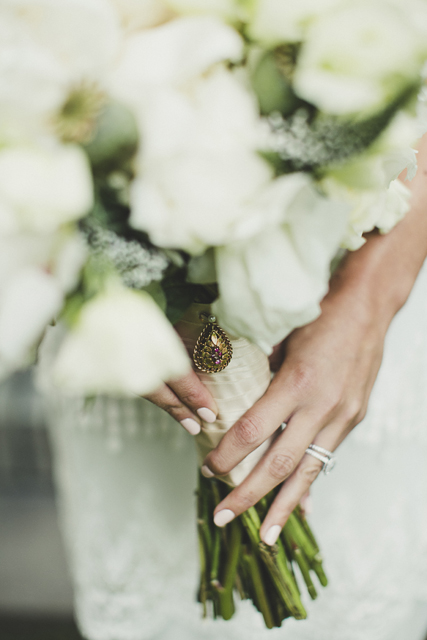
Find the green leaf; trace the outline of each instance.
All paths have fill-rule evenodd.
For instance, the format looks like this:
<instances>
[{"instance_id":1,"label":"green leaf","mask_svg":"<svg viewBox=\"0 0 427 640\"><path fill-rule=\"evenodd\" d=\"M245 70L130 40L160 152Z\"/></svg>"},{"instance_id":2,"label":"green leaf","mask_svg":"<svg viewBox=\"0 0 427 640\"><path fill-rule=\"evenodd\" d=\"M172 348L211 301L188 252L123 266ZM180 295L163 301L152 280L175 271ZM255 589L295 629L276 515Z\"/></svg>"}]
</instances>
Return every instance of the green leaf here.
<instances>
[{"instance_id":1,"label":"green leaf","mask_svg":"<svg viewBox=\"0 0 427 640\"><path fill-rule=\"evenodd\" d=\"M151 282L148 286L144 287L143 291L146 291L154 300L163 312L166 312L167 302L166 296L164 291L160 282Z\"/></svg>"},{"instance_id":2,"label":"green leaf","mask_svg":"<svg viewBox=\"0 0 427 640\"><path fill-rule=\"evenodd\" d=\"M266 115L276 111L285 116L293 112L300 102L293 90L290 82L278 65L274 52L269 51L263 56L260 59L252 74L252 85L257 96L261 112Z\"/></svg>"}]
</instances>

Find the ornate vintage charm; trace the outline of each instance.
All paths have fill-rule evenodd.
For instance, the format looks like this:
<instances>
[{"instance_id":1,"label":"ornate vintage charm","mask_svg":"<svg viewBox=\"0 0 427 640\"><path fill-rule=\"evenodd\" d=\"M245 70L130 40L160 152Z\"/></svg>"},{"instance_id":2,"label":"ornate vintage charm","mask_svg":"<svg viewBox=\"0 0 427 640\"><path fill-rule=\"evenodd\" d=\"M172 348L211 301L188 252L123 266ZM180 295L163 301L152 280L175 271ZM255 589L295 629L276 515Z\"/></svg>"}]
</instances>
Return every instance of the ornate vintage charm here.
<instances>
[{"instance_id":1,"label":"ornate vintage charm","mask_svg":"<svg viewBox=\"0 0 427 640\"><path fill-rule=\"evenodd\" d=\"M231 343L224 331L217 325L215 316L209 315L202 313L200 318L205 318L209 323L203 329L198 338L193 353L193 359L196 366L199 370L205 373L216 373L225 369L231 361L233 351Z\"/></svg>"}]
</instances>

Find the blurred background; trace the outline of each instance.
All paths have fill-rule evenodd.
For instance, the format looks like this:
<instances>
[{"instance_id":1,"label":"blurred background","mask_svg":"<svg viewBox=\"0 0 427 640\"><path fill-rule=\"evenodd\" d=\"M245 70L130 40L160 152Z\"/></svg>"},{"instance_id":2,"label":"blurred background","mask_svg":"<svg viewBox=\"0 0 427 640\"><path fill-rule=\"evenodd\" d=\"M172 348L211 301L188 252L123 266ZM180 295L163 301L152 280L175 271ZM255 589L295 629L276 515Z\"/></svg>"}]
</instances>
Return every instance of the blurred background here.
<instances>
[{"instance_id":1,"label":"blurred background","mask_svg":"<svg viewBox=\"0 0 427 640\"><path fill-rule=\"evenodd\" d=\"M81 640L72 618L72 588L66 565L65 554L56 517L55 499L48 434L43 416L43 405L33 387L31 371L19 373L0 385L0 640Z\"/></svg>"}]
</instances>

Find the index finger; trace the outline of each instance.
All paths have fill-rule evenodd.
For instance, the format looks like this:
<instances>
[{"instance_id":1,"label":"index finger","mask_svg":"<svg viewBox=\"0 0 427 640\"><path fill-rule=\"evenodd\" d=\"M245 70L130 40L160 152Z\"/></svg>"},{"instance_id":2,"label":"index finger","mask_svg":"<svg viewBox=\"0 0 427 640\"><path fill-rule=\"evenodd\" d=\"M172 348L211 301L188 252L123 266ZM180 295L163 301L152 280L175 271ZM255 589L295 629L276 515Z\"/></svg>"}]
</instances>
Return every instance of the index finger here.
<instances>
[{"instance_id":1,"label":"index finger","mask_svg":"<svg viewBox=\"0 0 427 640\"><path fill-rule=\"evenodd\" d=\"M283 422L287 422L295 409L295 399L281 390L279 395L277 391L275 381L273 380L263 397L237 421L229 431L225 434L217 447L205 458L201 472L208 477L215 475L226 475L240 462L272 435L273 435Z\"/></svg>"}]
</instances>

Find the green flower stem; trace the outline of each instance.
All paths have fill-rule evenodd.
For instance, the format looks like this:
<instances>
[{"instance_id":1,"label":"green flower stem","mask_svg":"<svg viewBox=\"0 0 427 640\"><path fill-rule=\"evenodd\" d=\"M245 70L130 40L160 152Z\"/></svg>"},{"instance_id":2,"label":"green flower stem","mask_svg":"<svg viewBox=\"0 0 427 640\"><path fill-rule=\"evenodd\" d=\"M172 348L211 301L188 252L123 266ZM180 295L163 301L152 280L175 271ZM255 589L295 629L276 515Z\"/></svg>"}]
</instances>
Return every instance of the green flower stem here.
<instances>
[{"instance_id":1,"label":"green flower stem","mask_svg":"<svg viewBox=\"0 0 427 640\"><path fill-rule=\"evenodd\" d=\"M313 547L316 551L316 554L320 552L317 542L304 514L302 509L299 504L295 509L292 515L296 517L304 531L311 542Z\"/></svg>"},{"instance_id":2,"label":"green flower stem","mask_svg":"<svg viewBox=\"0 0 427 640\"><path fill-rule=\"evenodd\" d=\"M299 591L292 573L288 566L287 560L282 543L279 539L274 547L268 547L262 544L260 546L261 555L268 567L276 587L286 607L294 618L298 619L305 619L307 615L301 601Z\"/></svg>"},{"instance_id":3,"label":"green flower stem","mask_svg":"<svg viewBox=\"0 0 427 640\"><path fill-rule=\"evenodd\" d=\"M322 560L317 543L301 511L295 511L291 515L282 533L282 538L288 539L290 544L291 549L295 547L300 548L306 556L308 567L315 572L322 586L327 586L328 581L322 565Z\"/></svg>"},{"instance_id":4,"label":"green flower stem","mask_svg":"<svg viewBox=\"0 0 427 640\"><path fill-rule=\"evenodd\" d=\"M200 559L200 585L198 595L198 601L202 604L203 610L203 617L206 618L207 616L207 602L208 598L207 577L207 560L204 542L199 526L198 528L199 555Z\"/></svg>"},{"instance_id":5,"label":"green flower stem","mask_svg":"<svg viewBox=\"0 0 427 640\"><path fill-rule=\"evenodd\" d=\"M303 549L306 556L310 562L315 558L319 550L313 544L311 540L307 535L306 532L301 525L301 521L297 518L295 514L291 514L284 528L284 534L291 538L293 544L297 547Z\"/></svg>"},{"instance_id":6,"label":"green flower stem","mask_svg":"<svg viewBox=\"0 0 427 640\"><path fill-rule=\"evenodd\" d=\"M203 605L204 616L208 610L207 603L211 602L213 618L219 616L228 621L235 613L234 591L239 592L242 598L249 598L263 615L267 628L280 627L284 619L290 616L300 619L306 618L306 612L302 604L299 586L294 573L294 566L298 565L307 588L313 599L317 594L309 571L315 571L322 585L327 583L318 546L301 510L297 508L289 519L277 543L271 547L264 544L260 538L261 523L277 493L277 489L271 492L254 507L250 508L224 528L218 529L213 522L213 511L232 489L224 483L216 479L206 479L200 473L198 497L198 524L201 567L201 578L199 598Z\"/></svg>"},{"instance_id":7,"label":"green flower stem","mask_svg":"<svg viewBox=\"0 0 427 640\"><path fill-rule=\"evenodd\" d=\"M233 597L233 590L241 551L242 529L240 521L236 520L230 524L229 546L222 583L223 588L219 592L220 613L225 620L231 619L235 611L235 607Z\"/></svg>"},{"instance_id":8,"label":"green flower stem","mask_svg":"<svg viewBox=\"0 0 427 640\"><path fill-rule=\"evenodd\" d=\"M312 568L313 570L316 574L319 580L320 584L325 588L328 584L328 579L324 571L322 563L322 558L320 554L319 553L317 559L314 559L312 563Z\"/></svg>"},{"instance_id":9,"label":"green flower stem","mask_svg":"<svg viewBox=\"0 0 427 640\"><path fill-rule=\"evenodd\" d=\"M210 572L210 582L213 588L217 589L220 585L219 574L220 561L221 551L221 531L217 528L213 533L213 537L212 556Z\"/></svg>"},{"instance_id":10,"label":"green flower stem","mask_svg":"<svg viewBox=\"0 0 427 640\"><path fill-rule=\"evenodd\" d=\"M298 565L302 575L308 591L310 595L313 600L317 598L317 592L312 581L310 574L310 568L306 557L304 553L301 548L295 548L293 556Z\"/></svg>"},{"instance_id":11,"label":"green flower stem","mask_svg":"<svg viewBox=\"0 0 427 640\"><path fill-rule=\"evenodd\" d=\"M283 601L284 605L295 618L302 619L307 615L300 599L300 595L293 576L288 566L284 549L280 539L275 547L269 547L261 542L259 532L261 526L261 522L258 514L255 508L251 507L240 516L250 537L253 546L258 547L261 558L268 569L279 595Z\"/></svg>"},{"instance_id":12,"label":"green flower stem","mask_svg":"<svg viewBox=\"0 0 427 640\"><path fill-rule=\"evenodd\" d=\"M318 545L313 533L304 515L303 515L301 507L298 506L295 510L293 514L301 527L311 542L312 546L315 551L314 555L311 560L311 568L316 574L320 583L324 587L328 585L328 580L323 568L322 559Z\"/></svg>"},{"instance_id":13,"label":"green flower stem","mask_svg":"<svg viewBox=\"0 0 427 640\"><path fill-rule=\"evenodd\" d=\"M276 626L278 626L273 618L270 608L265 587L262 578L259 565L254 554L250 552L244 551L242 555L242 559L246 566L249 576L250 574L251 579L257 606L264 618L266 626L270 629Z\"/></svg>"}]
</instances>

